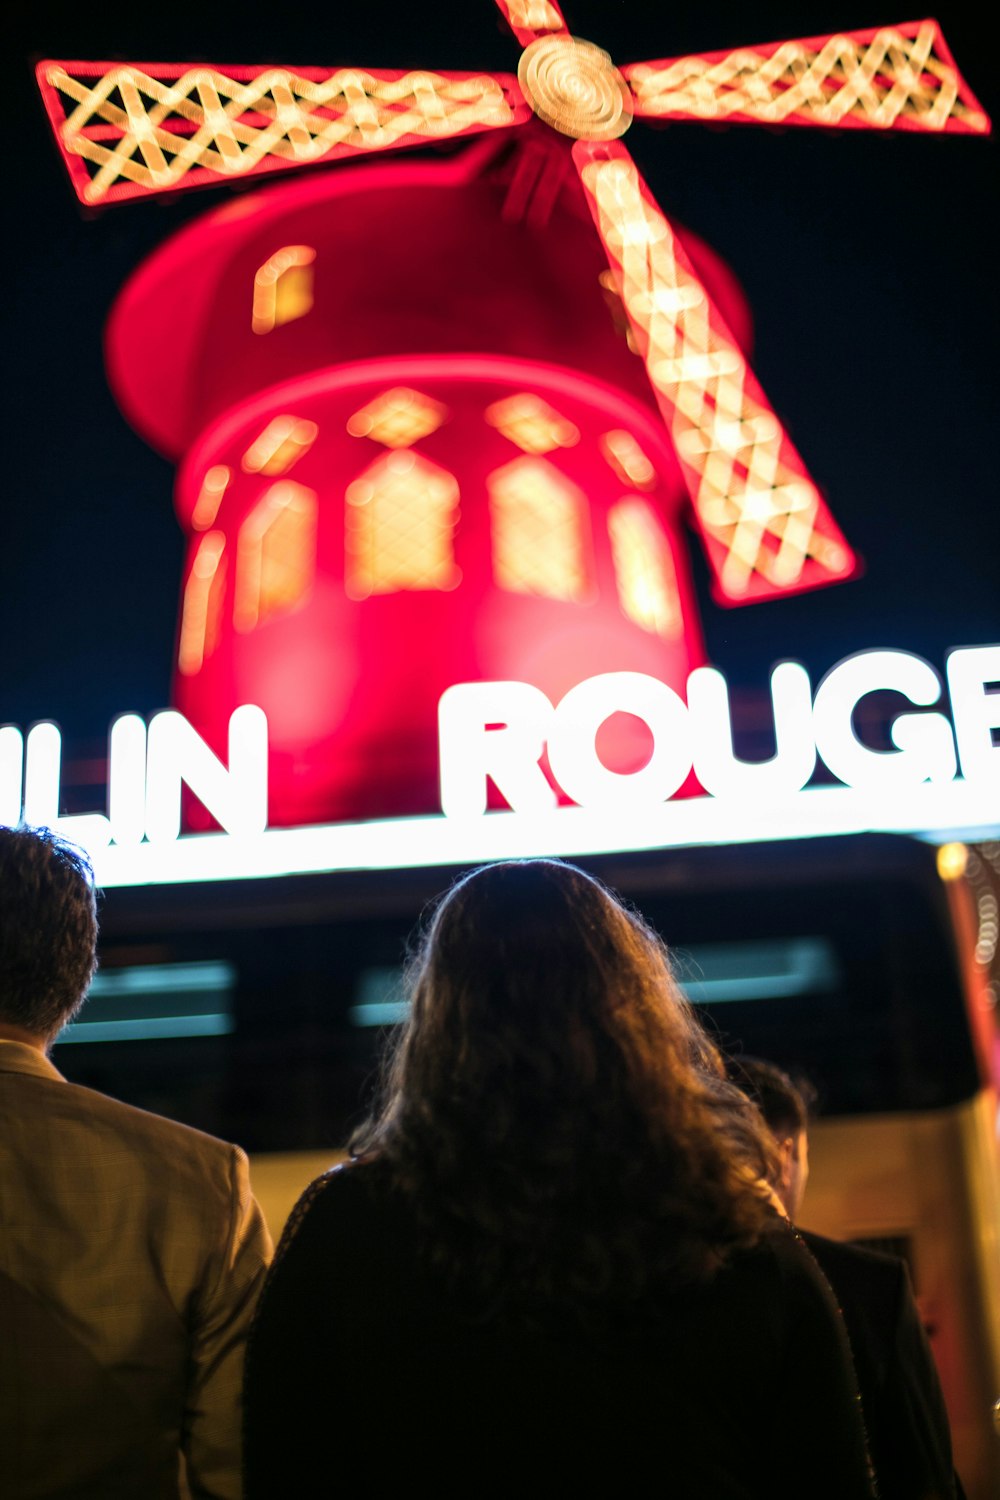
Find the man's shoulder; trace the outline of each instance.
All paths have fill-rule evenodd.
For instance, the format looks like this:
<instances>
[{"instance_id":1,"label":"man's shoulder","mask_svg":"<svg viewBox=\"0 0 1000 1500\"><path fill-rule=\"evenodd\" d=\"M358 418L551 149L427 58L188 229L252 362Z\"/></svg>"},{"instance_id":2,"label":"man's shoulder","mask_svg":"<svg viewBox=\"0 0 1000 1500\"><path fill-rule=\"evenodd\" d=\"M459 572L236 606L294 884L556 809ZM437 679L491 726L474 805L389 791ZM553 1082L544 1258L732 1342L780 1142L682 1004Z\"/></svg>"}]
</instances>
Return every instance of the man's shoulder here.
<instances>
[{"instance_id":1,"label":"man's shoulder","mask_svg":"<svg viewBox=\"0 0 1000 1500\"><path fill-rule=\"evenodd\" d=\"M233 1162L244 1160L244 1155L240 1148L191 1126L169 1119L80 1084L65 1081L52 1086L56 1092L48 1097L50 1107L101 1134L107 1142L116 1142L124 1153L156 1160L166 1175L182 1174L193 1169L228 1179Z\"/></svg>"}]
</instances>

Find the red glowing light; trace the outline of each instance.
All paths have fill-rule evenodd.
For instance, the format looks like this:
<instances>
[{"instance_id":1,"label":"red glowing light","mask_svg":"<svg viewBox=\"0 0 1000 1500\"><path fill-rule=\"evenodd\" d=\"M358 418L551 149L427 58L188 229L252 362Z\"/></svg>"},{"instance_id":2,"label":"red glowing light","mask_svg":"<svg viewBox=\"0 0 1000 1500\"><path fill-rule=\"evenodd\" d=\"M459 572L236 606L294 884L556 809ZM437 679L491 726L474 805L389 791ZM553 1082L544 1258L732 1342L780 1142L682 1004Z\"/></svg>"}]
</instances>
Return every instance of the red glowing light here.
<instances>
[{"instance_id":1,"label":"red glowing light","mask_svg":"<svg viewBox=\"0 0 1000 1500\"><path fill-rule=\"evenodd\" d=\"M723 604L773 597L850 577L856 560L745 361L746 308L725 267L662 216L619 139L635 116L986 133L988 121L957 72L933 21L628 67L620 71L600 48L572 37L552 0L496 0L524 49L517 75L42 62L38 82L77 192L89 204L487 131L487 139L448 160L386 162L292 185L218 209L176 237L138 272L119 299L108 334L109 375L127 415L159 449L183 459L176 504L189 538L175 684L176 705L220 751L234 705L260 703L271 723L271 821L289 823L429 810L436 805L436 704L442 691L462 679L535 683L555 702L585 674L636 670L682 689L704 657L678 522L686 488ZM647 751L625 719L609 728L617 765L640 764Z\"/></svg>"}]
</instances>

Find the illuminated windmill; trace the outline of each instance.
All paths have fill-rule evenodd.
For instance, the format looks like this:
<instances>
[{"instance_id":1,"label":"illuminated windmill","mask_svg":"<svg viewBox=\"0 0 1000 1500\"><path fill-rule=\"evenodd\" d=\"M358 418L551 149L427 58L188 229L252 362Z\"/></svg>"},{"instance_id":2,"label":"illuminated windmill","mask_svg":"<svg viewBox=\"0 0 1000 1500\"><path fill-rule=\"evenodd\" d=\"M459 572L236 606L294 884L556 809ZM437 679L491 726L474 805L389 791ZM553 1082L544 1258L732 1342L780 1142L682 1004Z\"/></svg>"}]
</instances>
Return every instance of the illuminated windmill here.
<instances>
[{"instance_id":1,"label":"illuminated windmill","mask_svg":"<svg viewBox=\"0 0 1000 1500\"><path fill-rule=\"evenodd\" d=\"M230 707L259 701L271 721L273 821L421 810L433 804L436 697L455 680L510 677L535 682L555 700L581 676L608 670L646 670L680 688L703 655L677 518L687 494L721 603L742 603L842 581L855 567L850 549L741 353L745 305L721 264L663 217L619 139L635 117L986 133L988 124L932 22L616 68L601 49L573 38L550 0L497 0L524 49L516 77L420 72L41 63L38 81L79 197L91 204L485 133L473 149L434 161L406 158L309 178L212 212L156 254L124 290L109 328L109 374L128 416L158 448L183 459L177 505L191 538L182 602L175 701L221 752Z\"/></svg>"}]
</instances>

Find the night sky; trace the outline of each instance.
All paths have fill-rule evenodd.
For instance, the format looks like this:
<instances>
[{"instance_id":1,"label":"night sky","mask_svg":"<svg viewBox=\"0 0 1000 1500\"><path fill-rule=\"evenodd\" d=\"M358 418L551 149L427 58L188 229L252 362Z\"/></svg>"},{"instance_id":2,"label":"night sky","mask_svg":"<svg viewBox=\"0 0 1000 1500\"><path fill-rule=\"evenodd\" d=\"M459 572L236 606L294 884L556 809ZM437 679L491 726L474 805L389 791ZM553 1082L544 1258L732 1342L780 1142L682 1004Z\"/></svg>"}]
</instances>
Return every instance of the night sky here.
<instances>
[{"instance_id":1,"label":"night sky","mask_svg":"<svg viewBox=\"0 0 1000 1500\"><path fill-rule=\"evenodd\" d=\"M735 269L755 310L755 370L866 569L859 581L789 600L725 611L710 603L699 543L692 546L710 657L735 684L762 688L775 659L798 656L816 677L852 651L879 645L917 651L941 668L947 647L996 641L1000 624L1000 522L997 501L996 144L974 138L685 124L656 128L638 121L625 140L663 209L713 245ZM7 239L6 522L0 598L1 722L60 721L72 754L99 754L111 719L126 709L149 714L167 704L184 540L171 509L172 468L127 427L108 390L102 366L102 326L123 280L164 238L225 198L226 186L84 214L72 192L34 88L30 65L39 57L516 70L519 49L488 0L346 5L216 6L195 23L157 9L25 7L8 50ZM565 0L570 30L605 47L621 63L911 19L885 0L689 7L687 12L638 0ZM936 12L967 81L996 119L1000 48L996 18L981 24L970 5L945 2Z\"/></svg>"}]
</instances>

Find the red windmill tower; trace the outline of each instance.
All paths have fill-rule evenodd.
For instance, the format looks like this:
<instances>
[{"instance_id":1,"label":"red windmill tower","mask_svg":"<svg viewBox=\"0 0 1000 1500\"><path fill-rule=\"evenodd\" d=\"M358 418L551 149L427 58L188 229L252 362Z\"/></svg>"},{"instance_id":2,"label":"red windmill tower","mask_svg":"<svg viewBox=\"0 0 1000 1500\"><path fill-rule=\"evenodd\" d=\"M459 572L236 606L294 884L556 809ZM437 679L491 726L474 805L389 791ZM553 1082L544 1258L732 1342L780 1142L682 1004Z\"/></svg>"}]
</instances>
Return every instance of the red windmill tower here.
<instances>
[{"instance_id":1,"label":"red windmill tower","mask_svg":"<svg viewBox=\"0 0 1000 1500\"><path fill-rule=\"evenodd\" d=\"M169 242L126 286L108 328L109 371L123 409L152 443L181 462L176 503L188 536L174 701L221 754L231 708L248 700L265 707L271 731L271 818L276 824L430 810L436 803L436 701L454 681L510 678L535 683L555 701L584 674L645 670L679 689L704 657L677 519L688 497L722 604L740 604L844 580L855 568L851 551L744 359L745 305L725 266L663 217L620 140L634 117L984 133L990 128L932 21L616 68L602 49L571 37L552 0L497 0L523 49L517 76L345 70L40 63L38 81L77 193L88 205L480 134L487 139L445 158L401 157L307 178L219 208ZM622 770L644 753L626 732L608 751Z\"/></svg>"}]
</instances>

